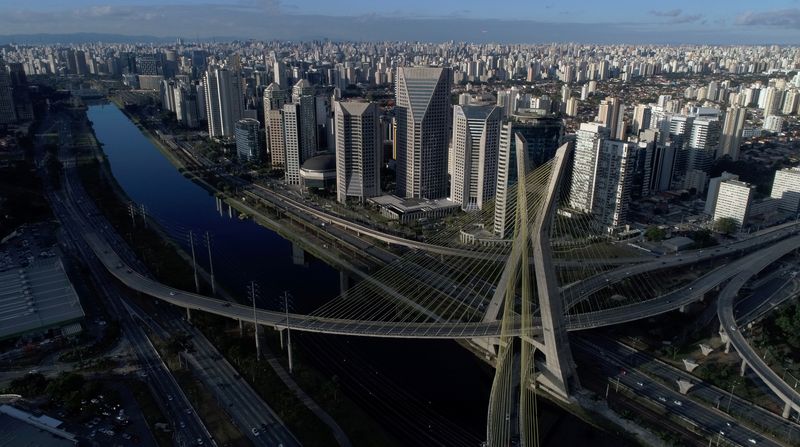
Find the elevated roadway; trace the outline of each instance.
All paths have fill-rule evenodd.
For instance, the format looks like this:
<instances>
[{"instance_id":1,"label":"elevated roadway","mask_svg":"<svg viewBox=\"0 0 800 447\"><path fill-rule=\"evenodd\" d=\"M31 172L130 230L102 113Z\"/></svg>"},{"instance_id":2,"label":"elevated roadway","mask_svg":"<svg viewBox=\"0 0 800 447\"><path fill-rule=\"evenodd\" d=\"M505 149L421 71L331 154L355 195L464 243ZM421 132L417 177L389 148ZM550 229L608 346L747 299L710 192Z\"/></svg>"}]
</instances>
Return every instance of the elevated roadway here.
<instances>
[{"instance_id":1,"label":"elevated roadway","mask_svg":"<svg viewBox=\"0 0 800 447\"><path fill-rule=\"evenodd\" d=\"M718 302L718 316L723 330L726 334L732 347L738 352L744 363L742 367L744 372L745 365L750 366L755 374L784 402L783 417L789 417L792 409L800 413L800 393L794 388L788 384L776 373L766 363L749 344L739 328L734 312L735 301L742 286L753 276L797 247L796 242L800 237L794 237L755 258L747 264L745 269L736 274L721 292Z\"/></svg>"}]
</instances>

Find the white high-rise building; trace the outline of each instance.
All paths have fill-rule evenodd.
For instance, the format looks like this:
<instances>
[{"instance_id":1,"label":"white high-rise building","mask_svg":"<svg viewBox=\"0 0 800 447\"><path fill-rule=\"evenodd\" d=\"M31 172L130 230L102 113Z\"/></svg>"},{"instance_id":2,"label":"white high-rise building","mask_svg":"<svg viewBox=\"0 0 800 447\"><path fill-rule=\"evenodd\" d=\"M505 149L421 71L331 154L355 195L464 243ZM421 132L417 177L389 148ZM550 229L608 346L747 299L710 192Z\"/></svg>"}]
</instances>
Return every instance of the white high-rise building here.
<instances>
[{"instance_id":1,"label":"white high-rise building","mask_svg":"<svg viewBox=\"0 0 800 447\"><path fill-rule=\"evenodd\" d=\"M764 117L763 130L771 132L780 132L783 130L784 122L784 118L776 115L772 115Z\"/></svg>"},{"instance_id":2,"label":"white high-rise building","mask_svg":"<svg viewBox=\"0 0 800 447\"><path fill-rule=\"evenodd\" d=\"M727 155L733 160L738 160L746 114L746 109L738 106L732 106L727 109L721 137L720 147L717 153L717 159Z\"/></svg>"},{"instance_id":3,"label":"white high-rise building","mask_svg":"<svg viewBox=\"0 0 800 447\"><path fill-rule=\"evenodd\" d=\"M716 156L716 152L719 146L721 135L721 126L719 120L715 118L698 118L693 121L687 146L689 150L689 162L687 166L687 172L693 169L707 172L710 168Z\"/></svg>"},{"instance_id":4,"label":"white high-rise building","mask_svg":"<svg viewBox=\"0 0 800 447\"><path fill-rule=\"evenodd\" d=\"M721 182L720 184L713 216L714 221L725 218L732 218L740 227L746 224L752 199L753 192L753 188L750 184L736 180L729 179Z\"/></svg>"},{"instance_id":5,"label":"white high-rise building","mask_svg":"<svg viewBox=\"0 0 800 447\"><path fill-rule=\"evenodd\" d=\"M779 200L778 208L791 213L796 213L800 212L800 167L793 167L776 171L771 192L771 197Z\"/></svg>"},{"instance_id":6,"label":"white high-rise building","mask_svg":"<svg viewBox=\"0 0 800 447\"><path fill-rule=\"evenodd\" d=\"M592 208L594 189L594 174L597 163L597 157L604 139L608 138L609 131L600 123L581 123L577 136L573 158L573 174L568 203L570 208L585 213L591 212Z\"/></svg>"},{"instance_id":7,"label":"white high-rise building","mask_svg":"<svg viewBox=\"0 0 800 447\"><path fill-rule=\"evenodd\" d=\"M723 172L720 177L712 178L709 182L704 212L709 215L713 215L716 206L720 185L723 181L730 180L738 180L738 175L727 172Z\"/></svg>"},{"instance_id":8,"label":"white high-rise building","mask_svg":"<svg viewBox=\"0 0 800 447\"><path fill-rule=\"evenodd\" d=\"M620 139L624 137L624 119L623 121L624 106L618 98L611 97L603 100L600 103L598 114L595 121L601 124L608 129L610 139Z\"/></svg>"},{"instance_id":9,"label":"white high-rise building","mask_svg":"<svg viewBox=\"0 0 800 447\"><path fill-rule=\"evenodd\" d=\"M282 89L286 90L290 87L286 75L286 67L281 60L276 60L273 65L273 82L278 85Z\"/></svg>"},{"instance_id":10,"label":"white high-rise building","mask_svg":"<svg viewBox=\"0 0 800 447\"><path fill-rule=\"evenodd\" d=\"M783 91L778 89L775 87L767 87L766 89L762 89L763 101L763 113L764 117L775 115L781 110L781 108L783 97Z\"/></svg>"},{"instance_id":11,"label":"white high-rise building","mask_svg":"<svg viewBox=\"0 0 800 447\"><path fill-rule=\"evenodd\" d=\"M257 162L261 160L260 139L260 124L257 120L250 118L245 118L237 122L235 128L235 138L237 154L240 161L252 161Z\"/></svg>"},{"instance_id":12,"label":"white high-rise building","mask_svg":"<svg viewBox=\"0 0 800 447\"><path fill-rule=\"evenodd\" d=\"M299 131L300 121L300 107L297 103L284 104L282 116L283 118L283 127L285 154L285 181L291 185L300 185L300 181L301 151L301 147Z\"/></svg>"},{"instance_id":13,"label":"white high-rise building","mask_svg":"<svg viewBox=\"0 0 800 447\"><path fill-rule=\"evenodd\" d=\"M502 115L502 110L495 106L488 105L484 106L454 106L452 143L453 157L450 198L468 211L482 209L484 203L493 198L495 194L497 171L497 163Z\"/></svg>"},{"instance_id":14,"label":"white high-rise building","mask_svg":"<svg viewBox=\"0 0 800 447\"><path fill-rule=\"evenodd\" d=\"M284 141L283 116L283 107L287 102L287 92L281 89L279 85L273 82L265 89L263 102L264 114L265 139L267 148L267 153L270 155L271 167L281 169L285 167L286 159L286 154Z\"/></svg>"},{"instance_id":15,"label":"white high-rise building","mask_svg":"<svg viewBox=\"0 0 800 447\"><path fill-rule=\"evenodd\" d=\"M632 133L634 136L638 136L640 131L646 129L650 128L651 116L652 110L650 106L645 104L638 104L634 109L633 120L631 124L632 129Z\"/></svg>"},{"instance_id":16,"label":"white high-rise building","mask_svg":"<svg viewBox=\"0 0 800 447\"><path fill-rule=\"evenodd\" d=\"M800 91L793 89L788 91L787 91L784 99L782 111L783 115L793 115L797 113L800 102Z\"/></svg>"},{"instance_id":17,"label":"white high-rise building","mask_svg":"<svg viewBox=\"0 0 800 447\"><path fill-rule=\"evenodd\" d=\"M381 193L380 180L380 172L382 141L378 108L375 103L359 102L350 102L334 101L336 153L337 201L344 203L349 198L355 198L362 202Z\"/></svg>"},{"instance_id":18,"label":"white high-rise building","mask_svg":"<svg viewBox=\"0 0 800 447\"><path fill-rule=\"evenodd\" d=\"M403 197L436 199L447 196L447 168L448 146L451 114L450 110L451 70L446 68L400 67L397 70L395 111L397 123L396 142L397 161L396 168L396 194Z\"/></svg>"},{"instance_id":19,"label":"white high-rise building","mask_svg":"<svg viewBox=\"0 0 800 447\"><path fill-rule=\"evenodd\" d=\"M592 213L595 224L611 234L626 223L630 199L634 168L634 144L615 140L603 140L597 160L593 181Z\"/></svg>"}]
</instances>

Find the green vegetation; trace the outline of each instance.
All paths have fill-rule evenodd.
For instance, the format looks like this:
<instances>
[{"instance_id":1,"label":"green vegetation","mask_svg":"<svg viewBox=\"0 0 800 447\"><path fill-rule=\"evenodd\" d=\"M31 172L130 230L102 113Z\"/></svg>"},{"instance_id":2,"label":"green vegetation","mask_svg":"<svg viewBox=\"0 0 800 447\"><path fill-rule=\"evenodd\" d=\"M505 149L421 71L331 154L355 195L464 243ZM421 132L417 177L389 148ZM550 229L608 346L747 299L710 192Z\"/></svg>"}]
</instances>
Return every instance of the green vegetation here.
<instances>
[{"instance_id":1,"label":"green vegetation","mask_svg":"<svg viewBox=\"0 0 800 447\"><path fill-rule=\"evenodd\" d=\"M701 229L693 232L689 237L694 240L693 248L697 249L701 248L705 248L713 246L718 245L718 243L714 238L710 230L705 229Z\"/></svg>"},{"instance_id":2,"label":"green vegetation","mask_svg":"<svg viewBox=\"0 0 800 447\"><path fill-rule=\"evenodd\" d=\"M736 232L738 225L736 220L732 218L727 217L717 219L714 223L714 230L725 235L730 235Z\"/></svg>"},{"instance_id":3,"label":"green vegetation","mask_svg":"<svg viewBox=\"0 0 800 447\"><path fill-rule=\"evenodd\" d=\"M229 417L210 393L204 388L200 382L196 379L187 371L175 371L174 375L176 379L192 404L193 408L197 409L198 413L212 434L213 438L217 441L219 445L230 446L239 446L243 447L251 445L245 436L234 426Z\"/></svg>"},{"instance_id":4,"label":"green vegetation","mask_svg":"<svg viewBox=\"0 0 800 447\"><path fill-rule=\"evenodd\" d=\"M92 358L106 351L116 345L121 333L120 327L118 321L110 321L105 328L102 338L95 343L85 346L78 346L67 351L60 355L59 360L63 362L74 362ZM88 340L92 339L91 335L82 333L80 336L82 340Z\"/></svg>"},{"instance_id":5,"label":"green vegetation","mask_svg":"<svg viewBox=\"0 0 800 447\"><path fill-rule=\"evenodd\" d=\"M793 305L782 308L768 317L763 323L763 339L760 344L767 346L772 346L779 350L782 347L788 347L787 351L788 359L794 362L800 362L800 303L795 302Z\"/></svg>"},{"instance_id":6,"label":"green vegetation","mask_svg":"<svg viewBox=\"0 0 800 447\"><path fill-rule=\"evenodd\" d=\"M655 242L659 242L665 239L666 235L666 231L658 226L652 225L647 228L644 234L645 238L649 241Z\"/></svg>"},{"instance_id":7,"label":"green vegetation","mask_svg":"<svg viewBox=\"0 0 800 447\"><path fill-rule=\"evenodd\" d=\"M127 380L125 384L127 388L131 390L136 401L144 416L148 426L160 447L169 447L173 445L171 434L160 429L156 428L156 424L166 424L167 420L154 399L149 388L142 382L138 380Z\"/></svg>"}]
</instances>

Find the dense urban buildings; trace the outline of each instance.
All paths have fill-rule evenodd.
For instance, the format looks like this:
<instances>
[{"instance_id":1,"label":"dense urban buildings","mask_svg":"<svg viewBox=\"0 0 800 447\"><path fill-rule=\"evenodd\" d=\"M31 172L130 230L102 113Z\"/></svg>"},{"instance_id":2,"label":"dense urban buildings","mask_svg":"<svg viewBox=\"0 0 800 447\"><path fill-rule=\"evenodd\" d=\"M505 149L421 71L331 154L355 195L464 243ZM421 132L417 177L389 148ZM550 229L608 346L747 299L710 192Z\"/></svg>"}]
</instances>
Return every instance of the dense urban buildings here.
<instances>
[{"instance_id":1,"label":"dense urban buildings","mask_svg":"<svg viewBox=\"0 0 800 447\"><path fill-rule=\"evenodd\" d=\"M334 101L335 123L335 140L337 191L337 199L341 202L346 202L350 197L362 203L372 197L380 195L381 190L380 177L382 143L380 122L377 104L372 103L351 101Z\"/></svg>"}]
</instances>

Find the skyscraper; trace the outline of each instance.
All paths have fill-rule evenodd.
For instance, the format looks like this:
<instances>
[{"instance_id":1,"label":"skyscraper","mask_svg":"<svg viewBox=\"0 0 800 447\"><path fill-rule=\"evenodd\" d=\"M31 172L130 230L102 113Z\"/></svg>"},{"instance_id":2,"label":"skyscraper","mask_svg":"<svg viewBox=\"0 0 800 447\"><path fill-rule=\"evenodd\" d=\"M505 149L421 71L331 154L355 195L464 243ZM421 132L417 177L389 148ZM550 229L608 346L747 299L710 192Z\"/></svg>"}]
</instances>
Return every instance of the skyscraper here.
<instances>
[{"instance_id":1,"label":"skyscraper","mask_svg":"<svg viewBox=\"0 0 800 447\"><path fill-rule=\"evenodd\" d=\"M282 116L283 116L283 127L285 154L285 179L288 184L293 185L300 185L300 175L299 170L302 163L301 158L301 146L299 132L301 114L299 104L295 103L284 104Z\"/></svg>"},{"instance_id":2,"label":"skyscraper","mask_svg":"<svg viewBox=\"0 0 800 447\"><path fill-rule=\"evenodd\" d=\"M632 125L632 133L634 136L638 136L640 131L646 129L650 128L651 115L652 111L651 106L644 104L638 104L634 110Z\"/></svg>"},{"instance_id":3,"label":"skyscraper","mask_svg":"<svg viewBox=\"0 0 800 447\"><path fill-rule=\"evenodd\" d=\"M573 172L568 200L570 208L580 212L592 215L594 225L610 233L625 223L630 199L634 173L634 153L636 149L634 144L609 139L607 130L598 123L583 123L578 132L574 160Z\"/></svg>"},{"instance_id":4,"label":"skyscraper","mask_svg":"<svg viewBox=\"0 0 800 447\"><path fill-rule=\"evenodd\" d=\"M738 160L742 136L746 114L746 109L738 106L731 106L726 112L724 124L721 137L720 149L717 153L717 159L727 155L733 160Z\"/></svg>"},{"instance_id":5,"label":"skyscraper","mask_svg":"<svg viewBox=\"0 0 800 447\"><path fill-rule=\"evenodd\" d=\"M356 198L362 203L368 198L379 195L381 191L380 182L380 165L382 146L382 138L377 104L364 102L350 102L334 101L336 157L337 201L344 203L349 198Z\"/></svg>"},{"instance_id":6,"label":"skyscraper","mask_svg":"<svg viewBox=\"0 0 800 447\"><path fill-rule=\"evenodd\" d=\"M495 201L494 232L497 237L508 238L513 234L514 222L513 204L515 195L513 188L518 180L518 159L524 163L523 172L527 173L551 159L562 142L564 133L564 124L560 119L535 115L518 114L511 117L503 126L501 131L498 156L497 185L495 189Z\"/></svg>"},{"instance_id":7,"label":"skyscraper","mask_svg":"<svg viewBox=\"0 0 800 447\"><path fill-rule=\"evenodd\" d=\"M15 123L17 120L13 98L12 86L9 74L3 61L0 58L0 124L8 124Z\"/></svg>"},{"instance_id":8,"label":"skyscraper","mask_svg":"<svg viewBox=\"0 0 800 447\"><path fill-rule=\"evenodd\" d=\"M273 65L273 82L279 85L283 89L288 89L289 85L286 75L286 67L281 60L276 60Z\"/></svg>"},{"instance_id":9,"label":"skyscraper","mask_svg":"<svg viewBox=\"0 0 800 447\"><path fill-rule=\"evenodd\" d=\"M235 138L237 154L240 161L250 161L257 162L261 160L260 143L260 124L257 120L250 118L238 120L235 126Z\"/></svg>"},{"instance_id":10,"label":"skyscraper","mask_svg":"<svg viewBox=\"0 0 800 447\"><path fill-rule=\"evenodd\" d=\"M435 199L445 197L447 193L447 164L450 112L451 71L445 68L400 67L397 70L395 114L397 119L397 194L402 197L424 198Z\"/></svg>"},{"instance_id":11,"label":"skyscraper","mask_svg":"<svg viewBox=\"0 0 800 447\"><path fill-rule=\"evenodd\" d=\"M453 160L450 198L456 203L460 204L464 210L482 209L484 203L494 197L497 175L497 162L502 116L502 110L498 107L489 105L479 106L465 106L454 106L452 143L453 151Z\"/></svg>"},{"instance_id":12,"label":"skyscraper","mask_svg":"<svg viewBox=\"0 0 800 447\"><path fill-rule=\"evenodd\" d=\"M300 164L315 155L317 149L316 124L316 111L314 89L312 85L305 79L301 79L295 85L292 90L292 102L298 105L299 109L298 124L298 130L300 157Z\"/></svg>"},{"instance_id":13,"label":"skyscraper","mask_svg":"<svg viewBox=\"0 0 800 447\"><path fill-rule=\"evenodd\" d=\"M267 146L267 153L270 153L272 168L283 168L285 165L286 157L284 140L283 117L283 107L287 101L287 93L278 84L273 82L264 91L264 122Z\"/></svg>"},{"instance_id":14,"label":"skyscraper","mask_svg":"<svg viewBox=\"0 0 800 447\"><path fill-rule=\"evenodd\" d=\"M625 142L612 140L603 140L597 159L596 169L594 170L592 207L591 211L595 224L609 233L612 233L626 223L630 199L632 178L634 144Z\"/></svg>"},{"instance_id":15,"label":"skyscraper","mask_svg":"<svg viewBox=\"0 0 800 447\"><path fill-rule=\"evenodd\" d=\"M623 116L624 110L624 105L620 102L618 98L611 97L603 100L600 103L598 114L596 118L597 122L602 124L609 131L609 138L614 139L623 138L624 129L620 129L624 126Z\"/></svg>"},{"instance_id":16,"label":"skyscraper","mask_svg":"<svg viewBox=\"0 0 800 447\"><path fill-rule=\"evenodd\" d=\"M233 137L235 124L243 116L243 98L241 92L239 76L227 69L217 66L211 66L206 73L205 79L207 116L210 137Z\"/></svg>"},{"instance_id":17,"label":"skyscraper","mask_svg":"<svg viewBox=\"0 0 800 447\"><path fill-rule=\"evenodd\" d=\"M721 133L721 126L718 118L698 118L693 121L690 135L688 143L689 155L689 162L687 168L687 172L693 169L708 172L715 157L720 143Z\"/></svg>"},{"instance_id":18,"label":"skyscraper","mask_svg":"<svg viewBox=\"0 0 800 447\"><path fill-rule=\"evenodd\" d=\"M568 202L571 209L586 213L591 212L594 192L594 174L597 163L597 158L601 148L603 140L608 138L608 129L600 123L582 123L578 131L573 159L573 171Z\"/></svg>"}]
</instances>

